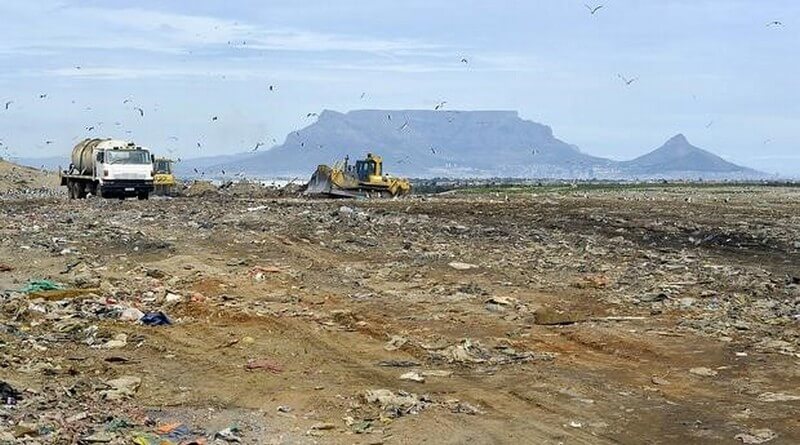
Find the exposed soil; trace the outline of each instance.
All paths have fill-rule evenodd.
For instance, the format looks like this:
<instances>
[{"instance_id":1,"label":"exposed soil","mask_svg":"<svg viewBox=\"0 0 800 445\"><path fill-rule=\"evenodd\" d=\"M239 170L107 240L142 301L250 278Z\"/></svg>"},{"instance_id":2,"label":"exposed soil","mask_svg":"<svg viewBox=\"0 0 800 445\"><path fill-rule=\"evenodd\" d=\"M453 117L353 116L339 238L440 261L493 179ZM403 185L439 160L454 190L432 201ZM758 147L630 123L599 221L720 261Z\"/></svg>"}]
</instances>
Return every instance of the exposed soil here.
<instances>
[{"instance_id":1,"label":"exposed soil","mask_svg":"<svg viewBox=\"0 0 800 445\"><path fill-rule=\"evenodd\" d=\"M800 313L800 189L742 187L652 189L494 194L465 194L386 201L312 201L292 198L252 199L219 195L147 202L61 199L9 200L0 203L0 261L14 269L0 273L0 288L5 289L0 379L27 393L26 401L2 414L6 432L23 421L58 430L60 437L41 435L43 443L70 443L102 429L109 419L127 416L136 426L116 433L119 443L164 422L179 421L208 436L235 423L245 443L622 444L735 443L737 435L766 428L776 435L769 443L800 443L800 396L800 357L797 348ZM401 390L430 398L424 410L398 417L365 400L365 392L376 389ZM141 386L131 398L95 405L103 381L125 375L141 377ZM174 324L157 327L122 321L103 311L120 306L165 311ZM49 278L70 288L87 288L87 293L23 295L12 291L37 278ZM122 332L128 336L126 346L109 350L100 345ZM410 370L425 376L424 384L398 378ZM67 424L63 418L86 412L87 418ZM249 360L267 364L267 368L246 369ZM82 330L65 331L67 321L78 323Z\"/></svg>"}]
</instances>

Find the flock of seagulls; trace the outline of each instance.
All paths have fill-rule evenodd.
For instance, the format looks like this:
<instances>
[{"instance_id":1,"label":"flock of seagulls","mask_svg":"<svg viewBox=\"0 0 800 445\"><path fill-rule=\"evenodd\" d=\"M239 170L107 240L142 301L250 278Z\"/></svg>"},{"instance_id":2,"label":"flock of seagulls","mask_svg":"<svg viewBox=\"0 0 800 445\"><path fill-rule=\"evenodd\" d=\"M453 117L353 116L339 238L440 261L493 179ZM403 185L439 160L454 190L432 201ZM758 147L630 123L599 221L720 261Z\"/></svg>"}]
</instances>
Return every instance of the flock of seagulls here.
<instances>
[{"instance_id":1,"label":"flock of seagulls","mask_svg":"<svg viewBox=\"0 0 800 445\"><path fill-rule=\"evenodd\" d=\"M583 4L591 16L595 16L605 8L605 4ZM639 76L629 77L622 74L617 74L618 78L623 82L626 87L630 87L639 81ZM769 28L784 28L784 23L779 20L772 20L765 25ZM434 111L443 111L448 101L440 101L434 105ZM250 152L256 152L267 144L262 141L257 141ZM132 106L141 119L145 117L145 110L140 106ZM84 127L87 132L92 132L102 125L102 122ZM400 132L409 129L411 125L407 119L403 124L396 129ZM4 110L8 111L15 104L15 100L7 100L4 104ZM306 141L302 139L300 132L296 133L300 148L306 147ZM460 58L460 64L466 66L470 65L470 60L465 56ZM306 119L319 118L319 114L315 112L306 113ZM267 84L267 90L272 93L278 89L275 84ZM537 156L542 152L537 148L531 148L531 156ZM410 157L407 155L396 162L403 164L410 161ZM247 45L247 41L235 42L228 41L228 45ZM134 104L133 99L129 97L123 100L123 104ZM48 94L44 92L37 96L42 100L48 98ZM367 92L362 92L358 99L363 100L367 97ZM437 149L432 146L428 149L436 157ZM713 120L704 125L708 129L715 124ZM219 121L219 116L215 115L211 117L211 122ZM175 142L179 140L176 136L169 136L169 140ZM47 145L51 145L55 141L48 139L43 142ZM196 145L199 150L204 147L199 140ZM392 115L387 113L386 119L392 122ZM452 124L454 118L448 116L447 121ZM771 143L771 139L765 139L764 145ZM114 122L114 126L121 127L121 122ZM81 65L76 65L75 70L82 70ZM91 111L92 107L86 107L85 111ZM323 148L323 144L317 144L318 148ZM272 143L277 143L276 139L272 138ZM5 146L0 140L0 147ZM130 129L125 132L131 134ZM195 168L195 173L199 173Z\"/></svg>"},{"instance_id":2,"label":"flock of seagulls","mask_svg":"<svg viewBox=\"0 0 800 445\"><path fill-rule=\"evenodd\" d=\"M131 105L133 110L138 114L140 118L145 118L145 109L140 106L132 106L134 103L134 98L128 97L122 101L123 105ZM93 125L89 125L84 128L88 132L92 132L98 129L102 125L102 121ZM259 140L250 151L256 152L267 144ZM447 103L446 101L441 101L434 106L434 110L438 111L443 109ZM307 145L306 141L301 139L301 135L299 131L296 134L301 148L305 148ZM397 130L402 131L409 129L411 124L406 120ZM319 114L315 112L306 113L306 118L319 118ZM269 84L267 88L269 92L275 92L278 88L273 84ZM5 103L5 109L8 110L14 104L14 100L10 100ZM467 66L470 60L466 57L462 57L459 62ZM367 92L362 92L359 97L361 101L367 97ZM203 144L198 140L195 145L199 150L203 148ZM169 136L169 140L175 142L179 140L177 136ZM219 116L215 115L211 117L211 121L215 122L219 120ZM47 93L41 93L38 98L43 99L48 97ZM431 146L430 150L434 155L437 153L435 148ZM44 144L49 145L55 142L51 140L47 140ZM392 115L387 113L387 120L392 121ZM75 70L81 70L82 66L76 65ZM91 111L92 107L86 106L85 111ZM324 144L316 144L319 149L323 148ZM115 126L121 126L121 122L115 122ZM276 139L272 138L273 145L277 143ZM448 122L453 122L453 118L448 118ZM132 133L129 129L125 131L129 134ZM75 105L75 99L70 102ZM170 153L175 150L167 149ZM241 44L246 45L245 40ZM194 172L205 174L205 172Z\"/></svg>"}]
</instances>

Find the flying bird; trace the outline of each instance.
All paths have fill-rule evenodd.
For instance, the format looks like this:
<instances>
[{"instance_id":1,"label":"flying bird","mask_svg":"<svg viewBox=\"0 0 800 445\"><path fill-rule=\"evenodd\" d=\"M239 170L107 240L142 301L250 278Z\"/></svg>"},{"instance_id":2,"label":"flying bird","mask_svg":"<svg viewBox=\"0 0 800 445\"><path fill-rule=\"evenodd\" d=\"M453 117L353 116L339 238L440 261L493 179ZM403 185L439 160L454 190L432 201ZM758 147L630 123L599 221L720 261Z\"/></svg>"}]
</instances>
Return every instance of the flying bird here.
<instances>
[{"instance_id":1,"label":"flying bird","mask_svg":"<svg viewBox=\"0 0 800 445\"><path fill-rule=\"evenodd\" d=\"M366 92L362 92L361 96L360 94L360 99L364 99L366 95Z\"/></svg>"},{"instance_id":2,"label":"flying bird","mask_svg":"<svg viewBox=\"0 0 800 445\"><path fill-rule=\"evenodd\" d=\"M598 11L604 7L604 5L602 4L594 7L590 6L587 4L585 4L585 6L589 11L591 15L595 15Z\"/></svg>"},{"instance_id":3,"label":"flying bird","mask_svg":"<svg viewBox=\"0 0 800 445\"><path fill-rule=\"evenodd\" d=\"M38 96L40 97L38 98L43 99L47 97L47 93L43 93Z\"/></svg>"},{"instance_id":4,"label":"flying bird","mask_svg":"<svg viewBox=\"0 0 800 445\"><path fill-rule=\"evenodd\" d=\"M772 21L767 24L766 26L769 27L782 27L784 26L782 22L775 20L777 21Z\"/></svg>"},{"instance_id":5,"label":"flying bird","mask_svg":"<svg viewBox=\"0 0 800 445\"><path fill-rule=\"evenodd\" d=\"M315 117L319 117L318 113L308 113L306 117L307 118Z\"/></svg>"},{"instance_id":6,"label":"flying bird","mask_svg":"<svg viewBox=\"0 0 800 445\"><path fill-rule=\"evenodd\" d=\"M88 131L93 131L95 128L95 126L87 126L86 129Z\"/></svg>"},{"instance_id":7,"label":"flying bird","mask_svg":"<svg viewBox=\"0 0 800 445\"><path fill-rule=\"evenodd\" d=\"M201 148L202 146L200 142L197 142L197 144L196 142L197 148Z\"/></svg>"},{"instance_id":8,"label":"flying bird","mask_svg":"<svg viewBox=\"0 0 800 445\"><path fill-rule=\"evenodd\" d=\"M144 115L144 110L141 108L137 107L133 108L139 113L142 118Z\"/></svg>"},{"instance_id":9,"label":"flying bird","mask_svg":"<svg viewBox=\"0 0 800 445\"><path fill-rule=\"evenodd\" d=\"M460 62L466 64L470 63L469 62L467 58L462 58Z\"/></svg>"},{"instance_id":10,"label":"flying bird","mask_svg":"<svg viewBox=\"0 0 800 445\"><path fill-rule=\"evenodd\" d=\"M435 149L433 148L435 147L430 147L430 151L435 155L437 154Z\"/></svg>"},{"instance_id":11,"label":"flying bird","mask_svg":"<svg viewBox=\"0 0 800 445\"><path fill-rule=\"evenodd\" d=\"M710 128L714 123L713 119L712 121L708 122L705 127L706 128Z\"/></svg>"},{"instance_id":12,"label":"flying bird","mask_svg":"<svg viewBox=\"0 0 800 445\"><path fill-rule=\"evenodd\" d=\"M14 103L14 101L9 101L5 102L5 110L8 110L10 106L10 105Z\"/></svg>"},{"instance_id":13,"label":"flying bird","mask_svg":"<svg viewBox=\"0 0 800 445\"><path fill-rule=\"evenodd\" d=\"M433 108L437 111L443 108L447 103L446 101L442 101Z\"/></svg>"},{"instance_id":14,"label":"flying bird","mask_svg":"<svg viewBox=\"0 0 800 445\"><path fill-rule=\"evenodd\" d=\"M625 86L629 86L638 80L638 77L633 77L635 78L628 79L620 74L618 74L618 77L627 85Z\"/></svg>"},{"instance_id":15,"label":"flying bird","mask_svg":"<svg viewBox=\"0 0 800 445\"><path fill-rule=\"evenodd\" d=\"M123 102L123 104L128 104L126 103L132 102L132 99L125 99Z\"/></svg>"},{"instance_id":16,"label":"flying bird","mask_svg":"<svg viewBox=\"0 0 800 445\"><path fill-rule=\"evenodd\" d=\"M393 119L391 118L391 114L388 114L387 117L388 121L389 120Z\"/></svg>"},{"instance_id":17,"label":"flying bird","mask_svg":"<svg viewBox=\"0 0 800 445\"><path fill-rule=\"evenodd\" d=\"M48 140L44 142L46 143L44 144L49 145L53 143L53 141L52 140Z\"/></svg>"},{"instance_id":18,"label":"flying bird","mask_svg":"<svg viewBox=\"0 0 800 445\"><path fill-rule=\"evenodd\" d=\"M402 131L408 128L409 128L409 124L406 120L402 126L398 128L398 131Z\"/></svg>"},{"instance_id":19,"label":"flying bird","mask_svg":"<svg viewBox=\"0 0 800 445\"><path fill-rule=\"evenodd\" d=\"M258 150L261 146L266 145L262 142L259 142L255 144L255 146L252 151L254 152Z\"/></svg>"},{"instance_id":20,"label":"flying bird","mask_svg":"<svg viewBox=\"0 0 800 445\"><path fill-rule=\"evenodd\" d=\"M269 88L269 91L273 92L274 90L274 85L269 85L268 90Z\"/></svg>"},{"instance_id":21,"label":"flying bird","mask_svg":"<svg viewBox=\"0 0 800 445\"><path fill-rule=\"evenodd\" d=\"M217 116L213 116L211 120L213 121L217 121L218 119L218 117Z\"/></svg>"}]
</instances>

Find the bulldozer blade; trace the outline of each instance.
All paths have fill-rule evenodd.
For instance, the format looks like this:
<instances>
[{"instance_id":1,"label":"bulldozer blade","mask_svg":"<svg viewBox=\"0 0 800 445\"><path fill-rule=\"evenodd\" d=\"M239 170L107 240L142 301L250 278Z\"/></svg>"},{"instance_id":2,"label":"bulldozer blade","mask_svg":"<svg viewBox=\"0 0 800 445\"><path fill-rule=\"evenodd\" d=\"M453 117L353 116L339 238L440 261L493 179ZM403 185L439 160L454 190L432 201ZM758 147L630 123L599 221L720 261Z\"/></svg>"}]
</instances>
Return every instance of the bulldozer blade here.
<instances>
[{"instance_id":1,"label":"bulldozer blade","mask_svg":"<svg viewBox=\"0 0 800 445\"><path fill-rule=\"evenodd\" d=\"M304 194L309 195L323 195L332 193L333 187L328 174L324 174L317 170L312 176L307 185Z\"/></svg>"}]
</instances>

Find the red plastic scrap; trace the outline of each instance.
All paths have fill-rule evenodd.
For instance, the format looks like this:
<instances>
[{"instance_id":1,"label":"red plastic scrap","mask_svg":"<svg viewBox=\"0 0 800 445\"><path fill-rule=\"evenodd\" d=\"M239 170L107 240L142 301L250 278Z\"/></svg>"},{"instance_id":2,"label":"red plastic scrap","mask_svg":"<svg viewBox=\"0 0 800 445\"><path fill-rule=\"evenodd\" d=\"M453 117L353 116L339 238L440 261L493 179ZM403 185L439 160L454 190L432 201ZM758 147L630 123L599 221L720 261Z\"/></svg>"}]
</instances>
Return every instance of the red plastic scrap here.
<instances>
[{"instance_id":1,"label":"red plastic scrap","mask_svg":"<svg viewBox=\"0 0 800 445\"><path fill-rule=\"evenodd\" d=\"M245 366L246 369L251 370L267 370L271 372L278 373L283 372L283 367L280 365L267 359L250 359Z\"/></svg>"}]
</instances>

